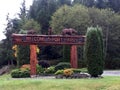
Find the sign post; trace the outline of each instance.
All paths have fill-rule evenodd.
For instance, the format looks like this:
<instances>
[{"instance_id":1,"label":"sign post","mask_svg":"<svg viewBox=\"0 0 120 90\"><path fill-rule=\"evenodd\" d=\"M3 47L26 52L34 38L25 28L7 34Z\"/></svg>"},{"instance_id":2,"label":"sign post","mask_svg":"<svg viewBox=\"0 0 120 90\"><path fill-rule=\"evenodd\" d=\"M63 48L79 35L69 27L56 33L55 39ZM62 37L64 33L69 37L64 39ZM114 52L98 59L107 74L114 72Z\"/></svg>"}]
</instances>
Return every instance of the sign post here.
<instances>
[{"instance_id":1,"label":"sign post","mask_svg":"<svg viewBox=\"0 0 120 90\"><path fill-rule=\"evenodd\" d=\"M71 45L71 67L73 68L77 68L77 45L84 45L85 40L85 36L81 35L44 35L28 34L14 34L12 35L13 41L13 43L16 44L26 45L30 45L30 51L31 49L30 58L31 72L31 76L37 75L36 74L36 69L37 59L36 50L36 46L37 44L44 45Z\"/></svg>"}]
</instances>

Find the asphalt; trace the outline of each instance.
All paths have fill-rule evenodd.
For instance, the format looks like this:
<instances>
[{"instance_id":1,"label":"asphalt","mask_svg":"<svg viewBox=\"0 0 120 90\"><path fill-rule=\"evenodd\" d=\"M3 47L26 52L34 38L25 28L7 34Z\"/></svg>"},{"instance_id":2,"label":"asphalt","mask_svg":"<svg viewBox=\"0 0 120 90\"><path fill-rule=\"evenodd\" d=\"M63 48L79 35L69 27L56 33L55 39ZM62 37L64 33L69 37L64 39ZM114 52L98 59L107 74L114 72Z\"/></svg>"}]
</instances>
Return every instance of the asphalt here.
<instances>
[{"instance_id":1,"label":"asphalt","mask_svg":"<svg viewBox=\"0 0 120 90\"><path fill-rule=\"evenodd\" d=\"M120 76L120 70L105 70L102 75L103 76Z\"/></svg>"}]
</instances>

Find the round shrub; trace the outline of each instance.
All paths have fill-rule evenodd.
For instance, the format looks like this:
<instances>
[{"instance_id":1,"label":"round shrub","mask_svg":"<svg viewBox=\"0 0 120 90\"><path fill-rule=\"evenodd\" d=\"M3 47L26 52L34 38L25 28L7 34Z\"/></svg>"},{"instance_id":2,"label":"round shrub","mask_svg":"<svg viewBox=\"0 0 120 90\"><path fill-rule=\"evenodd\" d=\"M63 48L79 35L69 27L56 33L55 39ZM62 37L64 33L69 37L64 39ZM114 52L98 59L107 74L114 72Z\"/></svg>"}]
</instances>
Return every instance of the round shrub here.
<instances>
[{"instance_id":1,"label":"round shrub","mask_svg":"<svg viewBox=\"0 0 120 90\"><path fill-rule=\"evenodd\" d=\"M23 78L30 77L30 71L26 69L27 70L14 69L16 70L12 70L11 74L12 78Z\"/></svg>"},{"instance_id":2,"label":"round shrub","mask_svg":"<svg viewBox=\"0 0 120 90\"><path fill-rule=\"evenodd\" d=\"M63 72L64 75L67 76L71 76L73 74L73 70L71 69L65 69Z\"/></svg>"},{"instance_id":3,"label":"round shrub","mask_svg":"<svg viewBox=\"0 0 120 90\"><path fill-rule=\"evenodd\" d=\"M41 68L47 68L51 66L45 61L42 60L37 63L41 66L43 67Z\"/></svg>"},{"instance_id":4,"label":"round shrub","mask_svg":"<svg viewBox=\"0 0 120 90\"><path fill-rule=\"evenodd\" d=\"M54 74L55 72L55 67L53 66L51 66L47 68L44 73L47 74Z\"/></svg>"},{"instance_id":5,"label":"round shrub","mask_svg":"<svg viewBox=\"0 0 120 90\"><path fill-rule=\"evenodd\" d=\"M70 63L64 62L60 62L62 63L58 63L55 67L55 71L63 69L66 69L71 67Z\"/></svg>"},{"instance_id":6,"label":"round shrub","mask_svg":"<svg viewBox=\"0 0 120 90\"><path fill-rule=\"evenodd\" d=\"M44 68L41 66L37 64L36 66L37 72L37 74L41 74L44 73Z\"/></svg>"}]
</instances>

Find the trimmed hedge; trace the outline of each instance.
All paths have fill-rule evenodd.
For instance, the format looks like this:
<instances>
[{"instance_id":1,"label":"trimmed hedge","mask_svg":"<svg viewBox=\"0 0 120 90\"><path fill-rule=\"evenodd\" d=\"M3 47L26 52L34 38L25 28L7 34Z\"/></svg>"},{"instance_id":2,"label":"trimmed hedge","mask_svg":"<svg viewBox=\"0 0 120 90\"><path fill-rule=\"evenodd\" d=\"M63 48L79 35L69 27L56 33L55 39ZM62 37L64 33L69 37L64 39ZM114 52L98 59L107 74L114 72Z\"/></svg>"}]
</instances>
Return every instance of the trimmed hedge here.
<instances>
[{"instance_id":1,"label":"trimmed hedge","mask_svg":"<svg viewBox=\"0 0 120 90\"><path fill-rule=\"evenodd\" d=\"M62 62L58 63L55 67L55 71L56 71L69 68L71 67L70 63L65 62Z\"/></svg>"},{"instance_id":2,"label":"trimmed hedge","mask_svg":"<svg viewBox=\"0 0 120 90\"><path fill-rule=\"evenodd\" d=\"M23 70L23 71L19 69L14 69L16 70L12 70L11 74L12 78L23 78L30 77L30 71L26 69L27 70Z\"/></svg>"}]
</instances>

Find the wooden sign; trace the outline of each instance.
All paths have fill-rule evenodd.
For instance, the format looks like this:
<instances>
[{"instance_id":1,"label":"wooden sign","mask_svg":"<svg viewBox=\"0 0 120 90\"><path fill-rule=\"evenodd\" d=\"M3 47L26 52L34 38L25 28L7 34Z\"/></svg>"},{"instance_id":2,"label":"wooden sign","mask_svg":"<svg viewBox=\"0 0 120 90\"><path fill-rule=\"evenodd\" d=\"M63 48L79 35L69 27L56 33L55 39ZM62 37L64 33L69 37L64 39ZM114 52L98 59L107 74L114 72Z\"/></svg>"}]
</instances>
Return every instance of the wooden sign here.
<instances>
[{"instance_id":1,"label":"wooden sign","mask_svg":"<svg viewBox=\"0 0 120 90\"><path fill-rule=\"evenodd\" d=\"M25 44L29 45L34 44L49 45L60 45L64 44L69 45L80 45L84 44L85 40L85 36L81 35L73 36L75 35L71 36L73 35L39 35L25 34L14 34L12 35L13 41L13 43L16 44L23 44L21 45Z\"/></svg>"}]
</instances>

